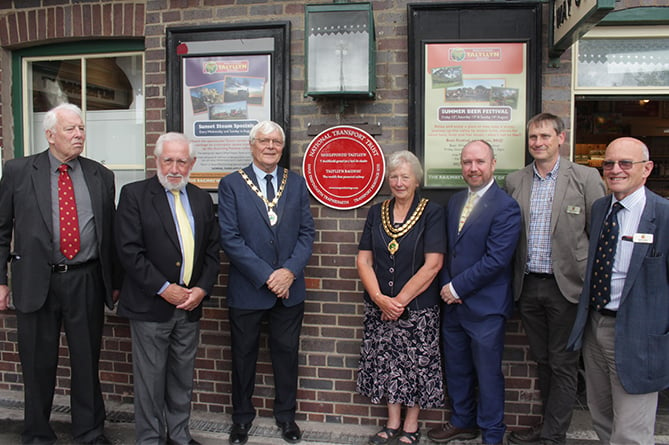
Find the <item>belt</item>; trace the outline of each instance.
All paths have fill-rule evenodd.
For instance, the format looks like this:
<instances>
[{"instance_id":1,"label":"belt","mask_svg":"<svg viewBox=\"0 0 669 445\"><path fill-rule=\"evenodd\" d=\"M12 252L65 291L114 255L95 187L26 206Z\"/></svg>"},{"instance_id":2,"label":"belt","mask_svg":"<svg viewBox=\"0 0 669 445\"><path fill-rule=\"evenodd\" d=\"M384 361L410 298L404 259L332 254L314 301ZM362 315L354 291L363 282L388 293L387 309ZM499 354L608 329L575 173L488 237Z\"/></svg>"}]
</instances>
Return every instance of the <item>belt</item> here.
<instances>
[{"instance_id":1,"label":"belt","mask_svg":"<svg viewBox=\"0 0 669 445\"><path fill-rule=\"evenodd\" d=\"M603 308L598 311L603 316L615 318L617 315L617 311L610 310L608 309Z\"/></svg>"},{"instance_id":2,"label":"belt","mask_svg":"<svg viewBox=\"0 0 669 445\"><path fill-rule=\"evenodd\" d=\"M527 275L537 278L542 279L554 279L554 274L548 273L542 273L528 272Z\"/></svg>"},{"instance_id":3,"label":"belt","mask_svg":"<svg viewBox=\"0 0 669 445\"><path fill-rule=\"evenodd\" d=\"M82 263L72 264L55 264L51 265L51 269L52 273L66 273L66 272L86 267L99 263L97 259L93 259Z\"/></svg>"}]
</instances>

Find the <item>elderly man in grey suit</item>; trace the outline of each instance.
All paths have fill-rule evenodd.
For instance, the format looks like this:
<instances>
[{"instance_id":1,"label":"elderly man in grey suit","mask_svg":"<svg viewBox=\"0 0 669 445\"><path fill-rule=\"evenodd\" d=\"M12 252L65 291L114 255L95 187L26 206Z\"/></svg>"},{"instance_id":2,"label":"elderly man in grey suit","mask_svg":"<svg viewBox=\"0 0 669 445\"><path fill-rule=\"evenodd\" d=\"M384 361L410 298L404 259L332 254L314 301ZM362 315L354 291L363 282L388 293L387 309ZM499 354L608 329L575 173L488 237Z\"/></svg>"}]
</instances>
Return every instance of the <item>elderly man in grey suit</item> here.
<instances>
[{"instance_id":1,"label":"elderly man in grey suit","mask_svg":"<svg viewBox=\"0 0 669 445\"><path fill-rule=\"evenodd\" d=\"M65 329L70 354L72 435L76 443L111 443L104 435L105 412L99 379L98 365L104 317L104 305L113 308L120 284L119 269L113 247L113 227L115 190L113 173L100 164L82 156L86 135L81 111L76 105L62 104L46 113L44 127L49 149L41 153L7 162L0 186L0 310L8 309L9 297L7 265L11 260L13 301L16 309L18 344L21 361L25 398L23 443L53 444L57 438L49 422L55 387L61 324Z\"/></svg>"},{"instance_id":2,"label":"elderly man in grey suit","mask_svg":"<svg viewBox=\"0 0 669 445\"><path fill-rule=\"evenodd\" d=\"M195 359L198 347L199 329L203 300L209 297L219 272L218 226L211 197L207 192L189 183L189 176L196 160L191 143L182 133L169 132L159 137L154 151L157 172L156 176L124 186L121 192L116 221L116 241L121 263L126 271L117 313L130 320L132 342L136 444L197 445L190 433L189 424Z\"/></svg>"},{"instance_id":3,"label":"elderly man in grey suit","mask_svg":"<svg viewBox=\"0 0 669 445\"><path fill-rule=\"evenodd\" d=\"M566 136L564 125L560 118L546 112L533 117L527 124L529 151L534 161L524 168L508 175L505 188L520 205L523 223L514 261L514 292L533 358L537 361L539 387L543 404L543 421L526 430L512 432L507 440L514 444L555 443L564 444L576 396L579 353L565 350L570 330L576 315L577 304L583 283L588 247L590 210L593 203L605 194L604 184L596 169L575 164L560 156L559 149Z\"/></svg>"},{"instance_id":4,"label":"elderly man in grey suit","mask_svg":"<svg viewBox=\"0 0 669 445\"><path fill-rule=\"evenodd\" d=\"M588 403L594 428L602 444L621 445L654 445L654 429L659 391L669 387L669 201L648 190L644 185L653 168L647 146L637 139L624 137L609 143L602 166L605 180L612 194L593 204L591 224L593 236L590 241L586 277L579 303L577 316L568 344L569 349L583 348ZM602 254L613 260L610 266L602 258Z\"/></svg>"}]
</instances>

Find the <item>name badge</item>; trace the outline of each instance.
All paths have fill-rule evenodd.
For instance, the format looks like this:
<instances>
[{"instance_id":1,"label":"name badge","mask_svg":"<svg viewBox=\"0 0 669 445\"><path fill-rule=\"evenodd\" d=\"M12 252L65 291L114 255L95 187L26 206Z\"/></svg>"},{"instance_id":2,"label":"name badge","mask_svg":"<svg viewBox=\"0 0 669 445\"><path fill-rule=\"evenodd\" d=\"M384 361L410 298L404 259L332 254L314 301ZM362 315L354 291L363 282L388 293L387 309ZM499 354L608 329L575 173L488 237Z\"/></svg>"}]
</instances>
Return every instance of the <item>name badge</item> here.
<instances>
[{"instance_id":1,"label":"name badge","mask_svg":"<svg viewBox=\"0 0 669 445\"><path fill-rule=\"evenodd\" d=\"M635 243L639 243L652 244L653 242L653 236L655 236L651 233L635 233L633 236L633 242Z\"/></svg>"},{"instance_id":2,"label":"name badge","mask_svg":"<svg viewBox=\"0 0 669 445\"><path fill-rule=\"evenodd\" d=\"M567 213L569 214L573 214L577 215L581 213L581 207L579 206L569 205L566 210Z\"/></svg>"}]
</instances>

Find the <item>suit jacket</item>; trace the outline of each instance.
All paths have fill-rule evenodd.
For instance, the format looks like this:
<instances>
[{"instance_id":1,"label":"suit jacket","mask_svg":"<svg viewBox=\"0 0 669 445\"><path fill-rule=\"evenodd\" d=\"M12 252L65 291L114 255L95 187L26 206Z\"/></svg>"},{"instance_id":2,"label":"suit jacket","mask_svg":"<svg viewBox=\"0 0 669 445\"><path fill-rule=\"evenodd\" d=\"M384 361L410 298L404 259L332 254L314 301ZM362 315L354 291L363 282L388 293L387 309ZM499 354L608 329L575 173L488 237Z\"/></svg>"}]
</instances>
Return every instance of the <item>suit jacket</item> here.
<instances>
[{"instance_id":1,"label":"suit jacket","mask_svg":"<svg viewBox=\"0 0 669 445\"><path fill-rule=\"evenodd\" d=\"M126 272L119 301L118 315L131 319L159 322L170 320L176 307L155 293L166 283L179 283L182 255L177 230L165 190L155 175L154 177L124 186L121 191L116 220L116 242L121 262ZM190 287L200 287L209 295L217 278L220 268L218 241L218 227L211 197L207 192L189 183L186 190L194 219L194 260ZM193 321L199 320L203 311L201 303L195 310L188 312L188 320Z\"/></svg>"},{"instance_id":2,"label":"suit jacket","mask_svg":"<svg viewBox=\"0 0 669 445\"><path fill-rule=\"evenodd\" d=\"M639 394L659 391L669 387L669 201L646 189L646 204L636 233L653 234L653 244L635 243L621 298L615 324L615 359L617 372L622 385L628 393ZM597 242L597 235L591 238L585 281L576 319L567 346L572 350L581 348L583 335L589 312L590 280ZM593 233L599 233L611 204L611 195L594 202L592 210L592 223Z\"/></svg>"},{"instance_id":3,"label":"suit jacket","mask_svg":"<svg viewBox=\"0 0 669 445\"><path fill-rule=\"evenodd\" d=\"M588 247L590 216L590 210L594 201L604 196L606 191L600 174L596 169L575 164L564 158L560 158L560 165L558 169L552 208L550 226L552 249L551 261L554 275L559 288L565 299L576 304L580 295L584 278ZM534 177L533 162L524 168L508 175L506 179L506 190L520 204L522 219L522 228L514 259L514 297L517 301L521 295L528 257L528 244L527 235L530 229L530 201Z\"/></svg>"},{"instance_id":4,"label":"suit jacket","mask_svg":"<svg viewBox=\"0 0 669 445\"><path fill-rule=\"evenodd\" d=\"M276 302L276 295L268 289L265 283L274 270L286 267L296 276L289 292L289 298L282 303L289 307L302 303L306 297L304 270L311 256L315 230L310 208L310 202L304 179L293 172L289 172L285 189L278 202L276 210L278 220L274 227L270 225L265 204L248 185L238 171L221 178L218 191L218 212L221 231L221 245L230 261L227 301L229 306L240 309L270 309ZM244 170L248 177L258 186L252 166L248 165ZM279 166L277 175L280 183L284 169Z\"/></svg>"},{"instance_id":5,"label":"suit jacket","mask_svg":"<svg viewBox=\"0 0 669 445\"><path fill-rule=\"evenodd\" d=\"M460 216L468 195L468 190L460 191L449 200L447 208L447 225L448 249L445 265L440 274L440 286L451 282L463 303L443 306L443 313L455 312L470 319L482 318L489 315L502 315L509 318L513 310L511 287L511 260L518 240L520 228L520 210L518 204L494 182L476 204L459 233L458 228Z\"/></svg>"},{"instance_id":6,"label":"suit jacket","mask_svg":"<svg viewBox=\"0 0 669 445\"><path fill-rule=\"evenodd\" d=\"M0 187L0 284L8 284L8 262L11 261L12 291L14 305L18 311L27 313L39 310L45 303L52 273L50 262L53 246L52 210L50 176L51 176L48 150L38 154L8 161L5 165ZM119 288L121 276L113 244L113 233L115 188L113 173L99 163L80 156L79 161L90 196L95 223L98 257L100 262L105 291L105 304L113 309L112 290Z\"/></svg>"}]
</instances>

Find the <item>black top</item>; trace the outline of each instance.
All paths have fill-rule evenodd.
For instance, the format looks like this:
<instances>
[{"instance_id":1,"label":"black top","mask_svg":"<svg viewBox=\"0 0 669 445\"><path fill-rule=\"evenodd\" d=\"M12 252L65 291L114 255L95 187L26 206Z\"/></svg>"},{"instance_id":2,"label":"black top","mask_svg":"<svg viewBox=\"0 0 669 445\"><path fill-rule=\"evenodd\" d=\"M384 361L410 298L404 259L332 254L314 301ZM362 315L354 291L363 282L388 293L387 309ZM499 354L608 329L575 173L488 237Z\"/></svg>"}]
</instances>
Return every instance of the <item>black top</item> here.
<instances>
[{"instance_id":1,"label":"black top","mask_svg":"<svg viewBox=\"0 0 669 445\"><path fill-rule=\"evenodd\" d=\"M446 253L447 240L446 233L445 211L442 206L431 201L426 206L420 218L416 223L405 235L398 238L399 249L393 256L388 250L388 243L393 239L386 234L382 225L381 214L381 203L374 205L369 211L359 245L359 250L372 251L374 262L374 270L382 293L390 297L395 297L416 272L424 265L426 253ZM435 279L428 288L410 303L409 308L416 309L434 306L440 302L438 280ZM407 216L409 219L420 200L420 196L416 195ZM393 223L393 211L395 200L392 198L389 211L391 224ZM364 297L366 301L372 302L370 295L365 290Z\"/></svg>"}]
</instances>

